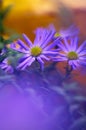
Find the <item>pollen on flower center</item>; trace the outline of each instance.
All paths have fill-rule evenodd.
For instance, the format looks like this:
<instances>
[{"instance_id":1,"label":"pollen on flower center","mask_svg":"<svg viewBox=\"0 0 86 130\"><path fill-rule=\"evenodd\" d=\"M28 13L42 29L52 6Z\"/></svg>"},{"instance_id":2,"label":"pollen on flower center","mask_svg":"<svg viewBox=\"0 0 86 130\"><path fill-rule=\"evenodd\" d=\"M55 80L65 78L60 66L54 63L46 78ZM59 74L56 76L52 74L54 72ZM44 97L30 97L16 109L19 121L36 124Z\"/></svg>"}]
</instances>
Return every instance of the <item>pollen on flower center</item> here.
<instances>
[{"instance_id":1,"label":"pollen on flower center","mask_svg":"<svg viewBox=\"0 0 86 130\"><path fill-rule=\"evenodd\" d=\"M37 56L41 54L42 50L39 46L34 46L36 47L31 48L31 55L33 56Z\"/></svg>"},{"instance_id":2,"label":"pollen on flower center","mask_svg":"<svg viewBox=\"0 0 86 130\"><path fill-rule=\"evenodd\" d=\"M72 51L70 52L69 52L67 56L69 60L77 60L78 58L78 56L76 52Z\"/></svg>"},{"instance_id":3,"label":"pollen on flower center","mask_svg":"<svg viewBox=\"0 0 86 130\"><path fill-rule=\"evenodd\" d=\"M60 35L60 33L55 33L54 37L59 37Z\"/></svg>"}]
</instances>

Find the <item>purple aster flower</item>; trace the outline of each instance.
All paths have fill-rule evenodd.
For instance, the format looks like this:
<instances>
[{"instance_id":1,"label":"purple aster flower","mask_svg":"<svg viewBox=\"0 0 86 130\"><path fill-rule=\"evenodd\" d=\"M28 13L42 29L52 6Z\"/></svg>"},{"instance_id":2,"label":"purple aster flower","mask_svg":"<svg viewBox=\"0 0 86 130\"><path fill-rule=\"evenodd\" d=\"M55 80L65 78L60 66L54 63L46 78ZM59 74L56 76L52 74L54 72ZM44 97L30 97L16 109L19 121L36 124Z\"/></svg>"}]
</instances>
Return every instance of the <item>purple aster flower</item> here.
<instances>
[{"instance_id":1,"label":"purple aster flower","mask_svg":"<svg viewBox=\"0 0 86 130\"><path fill-rule=\"evenodd\" d=\"M76 36L74 39L70 39L70 43L65 37L64 39L64 43L60 42L61 43L58 43L59 48L61 49L58 53L58 57L56 58L54 58L54 60L59 61L67 61L70 66L74 69L77 69L75 68L79 67L83 65L86 65L86 41L84 42L79 46L78 45L78 39Z\"/></svg>"},{"instance_id":2,"label":"purple aster flower","mask_svg":"<svg viewBox=\"0 0 86 130\"><path fill-rule=\"evenodd\" d=\"M27 44L27 45L21 40L19 39L17 42L17 44L21 47L17 48L16 48L14 44L15 44L14 42L12 46L11 44L11 48L23 53L25 55L19 60L21 61L17 67L19 69L23 70L28 66L29 66L36 60L40 63L42 70L44 66L44 60L48 61L51 59L49 58L53 56L58 53L53 49L56 44L56 42L52 42L52 40L53 36L54 38L55 30L53 26L49 26L49 28L45 29L47 28L40 28L36 29L35 33L36 35L36 37L33 43L30 40L24 33L23 36L23 37Z\"/></svg>"},{"instance_id":3,"label":"purple aster flower","mask_svg":"<svg viewBox=\"0 0 86 130\"><path fill-rule=\"evenodd\" d=\"M55 38L61 38L59 39L68 38L69 37L78 35L79 31L80 30L73 25L70 26L70 27L66 29L62 29L58 32L55 34Z\"/></svg>"},{"instance_id":4,"label":"purple aster flower","mask_svg":"<svg viewBox=\"0 0 86 130\"><path fill-rule=\"evenodd\" d=\"M1 64L0 62L0 68L6 72L11 73L13 73L14 70L10 63L10 60L7 58L5 58Z\"/></svg>"}]
</instances>

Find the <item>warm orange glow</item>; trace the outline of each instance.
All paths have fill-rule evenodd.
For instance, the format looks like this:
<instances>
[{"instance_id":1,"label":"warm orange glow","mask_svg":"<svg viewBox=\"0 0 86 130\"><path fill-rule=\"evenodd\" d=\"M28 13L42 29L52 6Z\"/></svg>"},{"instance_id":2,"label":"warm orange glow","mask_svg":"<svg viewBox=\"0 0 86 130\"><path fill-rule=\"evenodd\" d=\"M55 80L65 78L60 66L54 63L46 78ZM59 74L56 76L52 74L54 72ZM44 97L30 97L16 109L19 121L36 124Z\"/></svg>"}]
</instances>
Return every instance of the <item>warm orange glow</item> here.
<instances>
[{"instance_id":1,"label":"warm orange glow","mask_svg":"<svg viewBox=\"0 0 86 130\"><path fill-rule=\"evenodd\" d=\"M6 6L10 4L14 5L13 6L13 10L15 13L19 13L25 11L29 11L27 12L31 11L29 12L39 13L37 14L41 13L52 10L53 12L55 10L54 3L49 0L45 1L47 0L7 0L5 1L4 2L4 6Z\"/></svg>"},{"instance_id":2,"label":"warm orange glow","mask_svg":"<svg viewBox=\"0 0 86 130\"><path fill-rule=\"evenodd\" d=\"M22 33L24 32L25 33L32 37L33 30L40 26L46 26L51 23L54 23L55 19L55 17L51 14L55 14L55 10L56 10L54 6L54 3L52 1L48 0L47 1L45 0L8 0L4 1L4 7L10 4L13 5L12 9L5 21L5 24L6 26L11 28L17 32Z\"/></svg>"}]
</instances>

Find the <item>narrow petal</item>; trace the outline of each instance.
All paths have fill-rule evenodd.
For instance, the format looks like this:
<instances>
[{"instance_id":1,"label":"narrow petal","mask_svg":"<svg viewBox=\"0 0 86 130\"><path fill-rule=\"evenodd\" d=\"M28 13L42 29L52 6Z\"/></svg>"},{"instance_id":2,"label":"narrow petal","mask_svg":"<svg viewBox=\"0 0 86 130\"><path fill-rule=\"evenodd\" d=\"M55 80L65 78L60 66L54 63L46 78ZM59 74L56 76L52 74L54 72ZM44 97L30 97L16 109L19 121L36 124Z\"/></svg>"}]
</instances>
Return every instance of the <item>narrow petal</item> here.
<instances>
[{"instance_id":1,"label":"narrow petal","mask_svg":"<svg viewBox=\"0 0 86 130\"><path fill-rule=\"evenodd\" d=\"M78 55L80 56L78 57L85 55L86 55L86 49L85 51L81 51Z\"/></svg>"},{"instance_id":2,"label":"narrow petal","mask_svg":"<svg viewBox=\"0 0 86 130\"><path fill-rule=\"evenodd\" d=\"M51 59L45 56L46 55L41 55L40 57L48 61Z\"/></svg>"},{"instance_id":3,"label":"narrow petal","mask_svg":"<svg viewBox=\"0 0 86 130\"><path fill-rule=\"evenodd\" d=\"M23 70L26 68L26 67L31 65L35 60L34 56L33 58L32 58L20 69Z\"/></svg>"},{"instance_id":4,"label":"narrow petal","mask_svg":"<svg viewBox=\"0 0 86 130\"><path fill-rule=\"evenodd\" d=\"M23 33L23 37L28 45L31 46L32 46L32 43L28 37L24 34Z\"/></svg>"},{"instance_id":5,"label":"narrow petal","mask_svg":"<svg viewBox=\"0 0 86 130\"><path fill-rule=\"evenodd\" d=\"M11 66L8 66L5 70L5 72L7 72L11 70Z\"/></svg>"},{"instance_id":6,"label":"narrow petal","mask_svg":"<svg viewBox=\"0 0 86 130\"><path fill-rule=\"evenodd\" d=\"M2 63L7 64L8 60L8 58L5 58Z\"/></svg>"},{"instance_id":7,"label":"narrow petal","mask_svg":"<svg viewBox=\"0 0 86 130\"><path fill-rule=\"evenodd\" d=\"M42 71L44 68L44 64L43 60L39 57L37 57L38 62L40 63Z\"/></svg>"},{"instance_id":8,"label":"narrow petal","mask_svg":"<svg viewBox=\"0 0 86 130\"><path fill-rule=\"evenodd\" d=\"M65 57L67 57L66 54L64 54L58 53L58 56Z\"/></svg>"},{"instance_id":9,"label":"narrow petal","mask_svg":"<svg viewBox=\"0 0 86 130\"><path fill-rule=\"evenodd\" d=\"M47 37L45 41L44 40L41 46L43 49L50 41L50 39L51 41L54 36L55 32L54 31L50 31L50 32Z\"/></svg>"},{"instance_id":10,"label":"narrow petal","mask_svg":"<svg viewBox=\"0 0 86 130\"><path fill-rule=\"evenodd\" d=\"M7 67L7 65L4 65L0 66L2 69L8 68Z\"/></svg>"},{"instance_id":11,"label":"narrow petal","mask_svg":"<svg viewBox=\"0 0 86 130\"><path fill-rule=\"evenodd\" d=\"M58 52L48 51L43 51L43 54L49 54L52 55L50 54L54 55L58 54Z\"/></svg>"},{"instance_id":12,"label":"narrow petal","mask_svg":"<svg viewBox=\"0 0 86 130\"><path fill-rule=\"evenodd\" d=\"M61 43L60 43L56 46L60 46L58 47L63 51L67 53L68 51L65 46Z\"/></svg>"},{"instance_id":13,"label":"narrow petal","mask_svg":"<svg viewBox=\"0 0 86 130\"><path fill-rule=\"evenodd\" d=\"M85 65L86 68L86 60L82 60L80 63L81 65Z\"/></svg>"},{"instance_id":14,"label":"narrow petal","mask_svg":"<svg viewBox=\"0 0 86 130\"><path fill-rule=\"evenodd\" d=\"M71 48L66 38L62 39L64 40L64 43L67 50L70 51L71 49Z\"/></svg>"},{"instance_id":15,"label":"narrow petal","mask_svg":"<svg viewBox=\"0 0 86 130\"><path fill-rule=\"evenodd\" d=\"M21 68L22 67L27 63L29 62L29 60L33 57L30 57L26 59L21 63L17 66L17 68Z\"/></svg>"},{"instance_id":16,"label":"narrow petal","mask_svg":"<svg viewBox=\"0 0 86 130\"><path fill-rule=\"evenodd\" d=\"M79 60L76 60L76 63L74 60L74 64L77 66L75 67L80 67Z\"/></svg>"},{"instance_id":17,"label":"narrow petal","mask_svg":"<svg viewBox=\"0 0 86 130\"><path fill-rule=\"evenodd\" d=\"M77 35L79 33L79 29L77 28L73 25L71 25L68 29L60 30L59 32L62 38L64 38L65 36L65 38Z\"/></svg>"},{"instance_id":18,"label":"narrow petal","mask_svg":"<svg viewBox=\"0 0 86 130\"><path fill-rule=\"evenodd\" d=\"M25 60L29 57L31 56L29 54L25 54L22 58L19 59L19 63L23 62Z\"/></svg>"},{"instance_id":19,"label":"narrow petal","mask_svg":"<svg viewBox=\"0 0 86 130\"><path fill-rule=\"evenodd\" d=\"M79 64L79 60L70 60L69 63L73 68L74 69L75 69L80 66Z\"/></svg>"},{"instance_id":20,"label":"narrow petal","mask_svg":"<svg viewBox=\"0 0 86 130\"><path fill-rule=\"evenodd\" d=\"M86 45L86 41L84 41L77 50L76 52L79 53L83 50L86 49L85 47Z\"/></svg>"},{"instance_id":21,"label":"narrow petal","mask_svg":"<svg viewBox=\"0 0 86 130\"><path fill-rule=\"evenodd\" d=\"M22 40L18 39L17 43L23 48L26 50L28 50L28 48Z\"/></svg>"},{"instance_id":22,"label":"narrow petal","mask_svg":"<svg viewBox=\"0 0 86 130\"><path fill-rule=\"evenodd\" d=\"M72 66L72 67L75 71L76 68L76 65L72 62L74 61L69 61L69 65Z\"/></svg>"},{"instance_id":23,"label":"narrow petal","mask_svg":"<svg viewBox=\"0 0 86 130\"><path fill-rule=\"evenodd\" d=\"M86 56L84 57L79 57L79 60L86 60Z\"/></svg>"},{"instance_id":24,"label":"narrow petal","mask_svg":"<svg viewBox=\"0 0 86 130\"><path fill-rule=\"evenodd\" d=\"M76 37L72 42L71 49L72 47L72 51L76 51L76 50L78 47L78 37Z\"/></svg>"},{"instance_id":25,"label":"narrow petal","mask_svg":"<svg viewBox=\"0 0 86 130\"><path fill-rule=\"evenodd\" d=\"M55 61L60 61L58 62L63 61L67 61L68 60L65 56L64 58L62 57L58 58L60 57L53 57L55 58L51 58Z\"/></svg>"},{"instance_id":26,"label":"narrow petal","mask_svg":"<svg viewBox=\"0 0 86 130\"><path fill-rule=\"evenodd\" d=\"M30 57L30 54L25 54L22 58L24 59Z\"/></svg>"},{"instance_id":27,"label":"narrow petal","mask_svg":"<svg viewBox=\"0 0 86 130\"><path fill-rule=\"evenodd\" d=\"M32 57L28 64L29 66L36 60L34 56L33 59Z\"/></svg>"},{"instance_id":28,"label":"narrow petal","mask_svg":"<svg viewBox=\"0 0 86 130\"><path fill-rule=\"evenodd\" d=\"M16 48L12 48L12 49L21 53L27 53L29 52L22 49Z\"/></svg>"},{"instance_id":29,"label":"narrow petal","mask_svg":"<svg viewBox=\"0 0 86 130\"><path fill-rule=\"evenodd\" d=\"M48 50L55 47L57 44L57 42L53 42L53 43L44 48L43 50Z\"/></svg>"},{"instance_id":30,"label":"narrow petal","mask_svg":"<svg viewBox=\"0 0 86 130\"><path fill-rule=\"evenodd\" d=\"M71 50L73 50L74 44L74 40L75 39L71 38L70 39Z\"/></svg>"},{"instance_id":31,"label":"narrow petal","mask_svg":"<svg viewBox=\"0 0 86 130\"><path fill-rule=\"evenodd\" d=\"M40 42L42 30L42 28L37 28L35 32L36 34L35 40L34 41L34 45L36 45Z\"/></svg>"}]
</instances>

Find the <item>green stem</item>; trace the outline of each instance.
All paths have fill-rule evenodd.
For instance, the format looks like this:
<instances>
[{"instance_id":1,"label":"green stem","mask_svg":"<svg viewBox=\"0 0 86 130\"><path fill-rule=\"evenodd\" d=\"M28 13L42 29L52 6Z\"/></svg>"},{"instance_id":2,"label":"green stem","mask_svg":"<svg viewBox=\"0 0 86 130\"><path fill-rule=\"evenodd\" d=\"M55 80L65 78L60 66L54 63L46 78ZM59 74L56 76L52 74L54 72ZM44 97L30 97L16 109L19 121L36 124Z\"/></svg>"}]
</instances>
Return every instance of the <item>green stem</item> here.
<instances>
[{"instance_id":1,"label":"green stem","mask_svg":"<svg viewBox=\"0 0 86 130\"><path fill-rule=\"evenodd\" d=\"M66 75L65 76L66 78L70 76L73 69L71 65L70 66L68 62L70 61L67 61L67 66L65 67L66 71Z\"/></svg>"}]
</instances>

